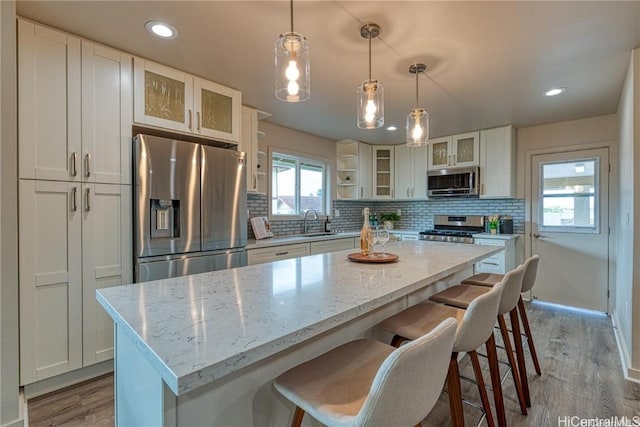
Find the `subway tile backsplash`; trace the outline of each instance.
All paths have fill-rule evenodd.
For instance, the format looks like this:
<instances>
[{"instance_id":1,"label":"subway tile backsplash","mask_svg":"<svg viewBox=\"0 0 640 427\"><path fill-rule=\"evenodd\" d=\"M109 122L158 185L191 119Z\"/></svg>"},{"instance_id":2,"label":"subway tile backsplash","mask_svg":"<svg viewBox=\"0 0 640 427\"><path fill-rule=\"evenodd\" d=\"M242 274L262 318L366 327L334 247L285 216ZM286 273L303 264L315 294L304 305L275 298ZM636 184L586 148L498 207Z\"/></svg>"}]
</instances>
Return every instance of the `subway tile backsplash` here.
<instances>
[{"instance_id":1,"label":"subway tile backsplash","mask_svg":"<svg viewBox=\"0 0 640 427\"><path fill-rule=\"evenodd\" d=\"M458 198L454 199L420 201L353 201L337 200L333 201L332 224L333 230L358 230L363 224L362 212L363 208L369 207L372 213L395 212L400 208L402 212L400 219L394 226L399 229L425 230L433 227L433 218L435 214L456 215L489 215L496 214L512 216L514 221L514 233L524 233L525 204L523 199L489 199ZM303 220L293 220L291 221L273 221L271 225L276 236L299 234L303 232ZM268 215L268 196L251 194L248 197L248 207L250 217ZM319 221L310 221L309 231L318 231L323 230L324 217ZM249 238L255 238L249 223ZM337 209L341 212L339 218L333 215Z\"/></svg>"}]
</instances>

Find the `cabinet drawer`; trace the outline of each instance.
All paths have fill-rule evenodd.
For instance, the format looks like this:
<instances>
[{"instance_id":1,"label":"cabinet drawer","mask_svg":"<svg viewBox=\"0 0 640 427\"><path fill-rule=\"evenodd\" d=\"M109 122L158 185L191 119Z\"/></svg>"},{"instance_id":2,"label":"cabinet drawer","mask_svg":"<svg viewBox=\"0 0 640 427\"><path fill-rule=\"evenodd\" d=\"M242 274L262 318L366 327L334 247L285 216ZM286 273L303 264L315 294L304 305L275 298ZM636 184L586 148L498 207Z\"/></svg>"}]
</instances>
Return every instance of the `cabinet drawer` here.
<instances>
[{"instance_id":1,"label":"cabinet drawer","mask_svg":"<svg viewBox=\"0 0 640 427\"><path fill-rule=\"evenodd\" d=\"M328 253L348 249L354 249L354 238L345 238L341 239L328 240L316 242L311 242L310 247L310 255Z\"/></svg>"},{"instance_id":2,"label":"cabinet drawer","mask_svg":"<svg viewBox=\"0 0 640 427\"><path fill-rule=\"evenodd\" d=\"M504 240L496 239L478 238L474 238L474 244L478 245L495 246L505 247L506 241Z\"/></svg>"},{"instance_id":3,"label":"cabinet drawer","mask_svg":"<svg viewBox=\"0 0 640 427\"><path fill-rule=\"evenodd\" d=\"M486 258L480 261L475 264L474 273L487 273L504 274L506 273L505 266L505 255L504 251L494 255Z\"/></svg>"},{"instance_id":4,"label":"cabinet drawer","mask_svg":"<svg viewBox=\"0 0 640 427\"><path fill-rule=\"evenodd\" d=\"M300 244L285 245L259 249L251 249L247 251L248 257L248 264L252 265L270 262L310 255L310 248L308 243L302 243Z\"/></svg>"}]
</instances>

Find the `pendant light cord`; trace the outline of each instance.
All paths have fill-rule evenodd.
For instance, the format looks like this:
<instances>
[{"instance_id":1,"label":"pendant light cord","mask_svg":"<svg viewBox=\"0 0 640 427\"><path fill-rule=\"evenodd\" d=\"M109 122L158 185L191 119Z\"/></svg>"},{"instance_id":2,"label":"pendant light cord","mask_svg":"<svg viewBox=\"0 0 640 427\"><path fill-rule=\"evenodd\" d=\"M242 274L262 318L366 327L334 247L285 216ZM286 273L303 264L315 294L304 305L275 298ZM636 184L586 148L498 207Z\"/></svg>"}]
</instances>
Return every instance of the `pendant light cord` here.
<instances>
[{"instance_id":1,"label":"pendant light cord","mask_svg":"<svg viewBox=\"0 0 640 427\"><path fill-rule=\"evenodd\" d=\"M291 33L295 32L294 31L294 25L293 8L293 0L290 0L290 13L291 29Z\"/></svg>"},{"instance_id":2,"label":"pendant light cord","mask_svg":"<svg viewBox=\"0 0 640 427\"><path fill-rule=\"evenodd\" d=\"M371 36L371 32L369 31L368 39L369 41L369 80L371 80L371 75L372 75L371 71L372 67L371 48L371 41L372 37Z\"/></svg>"},{"instance_id":3,"label":"pendant light cord","mask_svg":"<svg viewBox=\"0 0 640 427\"><path fill-rule=\"evenodd\" d=\"M418 86L418 77L419 73L416 69L416 103L416 108L419 108L419 102L418 93L419 95Z\"/></svg>"}]
</instances>

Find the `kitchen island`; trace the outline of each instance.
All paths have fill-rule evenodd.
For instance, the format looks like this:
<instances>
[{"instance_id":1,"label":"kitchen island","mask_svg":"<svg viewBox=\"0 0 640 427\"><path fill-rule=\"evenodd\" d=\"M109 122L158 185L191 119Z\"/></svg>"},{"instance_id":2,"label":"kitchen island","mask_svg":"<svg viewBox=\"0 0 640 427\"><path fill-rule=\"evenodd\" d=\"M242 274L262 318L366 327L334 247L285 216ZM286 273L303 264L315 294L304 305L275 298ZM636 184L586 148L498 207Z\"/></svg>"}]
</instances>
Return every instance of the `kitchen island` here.
<instances>
[{"instance_id":1,"label":"kitchen island","mask_svg":"<svg viewBox=\"0 0 640 427\"><path fill-rule=\"evenodd\" d=\"M387 251L400 255L397 262L385 264L359 264L347 260L347 254L353 250L304 257L271 263L99 290L96 297L115 322L116 426L281 426L289 423L293 408L273 390L272 380L285 370L347 341L365 336L386 339L374 326L385 318L470 275L475 262L501 250L495 247L435 242L407 241L387 246Z\"/></svg>"}]
</instances>

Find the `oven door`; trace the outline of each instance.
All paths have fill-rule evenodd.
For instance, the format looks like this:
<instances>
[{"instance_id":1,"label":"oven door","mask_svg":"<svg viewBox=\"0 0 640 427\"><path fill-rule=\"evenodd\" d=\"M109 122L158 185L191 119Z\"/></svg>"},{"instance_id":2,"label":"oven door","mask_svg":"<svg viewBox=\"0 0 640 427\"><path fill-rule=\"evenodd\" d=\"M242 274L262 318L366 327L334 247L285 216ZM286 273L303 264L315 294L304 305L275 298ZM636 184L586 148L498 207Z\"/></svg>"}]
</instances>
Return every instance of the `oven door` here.
<instances>
[{"instance_id":1,"label":"oven door","mask_svg":"<svg viewBox=\"0 0 640 427\"><path fill-rule=\"evenodd\" d=\"M443 169L428 172L427 179L428 197L451 197L455 196L470 197L478 197L478 189L479 167L472 167L470 168Z\"/></svg>"}]
</instances>

